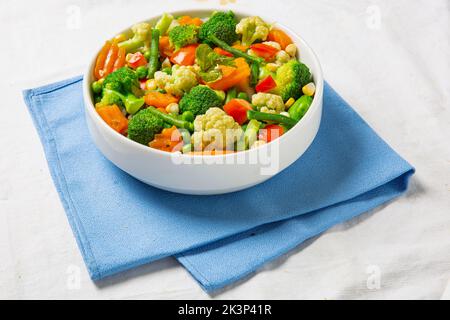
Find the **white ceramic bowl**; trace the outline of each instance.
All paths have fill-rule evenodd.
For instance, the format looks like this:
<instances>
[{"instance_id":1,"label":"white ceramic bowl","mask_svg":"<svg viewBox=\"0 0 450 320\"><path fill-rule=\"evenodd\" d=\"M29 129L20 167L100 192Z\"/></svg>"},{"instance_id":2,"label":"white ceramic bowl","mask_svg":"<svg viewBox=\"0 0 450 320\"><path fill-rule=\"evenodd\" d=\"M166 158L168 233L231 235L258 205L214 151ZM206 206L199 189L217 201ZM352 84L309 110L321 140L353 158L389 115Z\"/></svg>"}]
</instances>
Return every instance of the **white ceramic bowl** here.
<instances>
[{"instance_id":1,"label":"white ceramic bowl","mask_svg":"<svg viewBox=\"0 0 450 320\"><path fill-rule=\"evenodd\" d=\"M163 152L137 143L119 134L109 127L100 117L95 110L90 85L94 81L93 74L93 69L98 50L94 55L84 75L83 86L86 118L89 130L95 144L104 155L117 166L134 177L152 186L174 192L189 194L218 194L241 190L258 184L272 177L296 161L309 147L317 133L321 121L323 90L323 79L321 67L315 54L302 38L287 28L266 18L261 17L266 21L287 32L299 49L301 61L311 69L316 87L316 91L313 102L305 116L288 132L270 143L255 149L230 154L205 156ZM210 15L213 10L191 10L174 12L175 16L184 15L206 17ZM252 16L252 12L235 12L237 19L247 16ZM158 16L146 20L154 25L159 18ZM129 29L117 33L129 32Z\"/></svg>"}]
</instances>

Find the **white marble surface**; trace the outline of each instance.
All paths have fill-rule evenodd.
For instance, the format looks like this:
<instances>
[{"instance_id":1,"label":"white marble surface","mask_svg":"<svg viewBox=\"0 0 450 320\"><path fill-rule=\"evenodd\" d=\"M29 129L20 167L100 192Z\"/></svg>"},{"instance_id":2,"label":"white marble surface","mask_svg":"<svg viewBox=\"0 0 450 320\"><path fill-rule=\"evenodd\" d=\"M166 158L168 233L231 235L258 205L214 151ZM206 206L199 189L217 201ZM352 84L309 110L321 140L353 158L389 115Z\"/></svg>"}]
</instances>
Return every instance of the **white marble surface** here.
<instances>
[{"instance_id":1,"label":"white marble surface","mask_svg":"<svg viewBox=\"0 0 450 320\"><path fill-rule=\"evenodd\" d=\"M443 297L450 275L450 48L450 1L369 0L283 1L206 0L190 1L135 1L115 0L23 1L2 0L0 4L0 27L3 31L0 54L2 65L0 84L2 100L0 104L0 241L0 298L124 299L204 298L315 298L319 299L438 298ZM418 169L407 195L373 212L331 230L261 270L255 275L211 297L207 295L175 260L169 258L120 275L96 285L89 278L51 179L40 142L21 97L21 90L80 74L92 51L100 41L134 21L156 14L188 6L195 7L244 8L283 22L299 32L315 49L322 63L327 80L341 93L384 139Z\"/></svg>"}]
</instances>

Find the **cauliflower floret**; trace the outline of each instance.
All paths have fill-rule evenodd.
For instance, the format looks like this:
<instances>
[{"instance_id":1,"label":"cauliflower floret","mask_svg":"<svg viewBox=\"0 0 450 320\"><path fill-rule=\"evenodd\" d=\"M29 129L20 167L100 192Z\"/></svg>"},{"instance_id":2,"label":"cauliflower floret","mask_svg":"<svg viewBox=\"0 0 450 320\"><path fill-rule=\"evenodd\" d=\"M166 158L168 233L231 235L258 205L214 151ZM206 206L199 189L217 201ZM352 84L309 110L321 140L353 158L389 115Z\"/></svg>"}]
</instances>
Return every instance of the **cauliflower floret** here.
<instances>
[{"instance_id":1,"label":"cauliflower floret","mask_svg":"<svg viewBox=\"0 0 450 320\"><path fill-rule=\"evenodd\" d=\"M243 133L242 129L238 123L230 116L226 114L223 110L217 107L209 109L204 115L198 115L194 121L194 132L191 138L191 140L195 150L203 150L206 148L209 150L217 150L232 149L235 143Z\"/></svg>"},{"instance_id":2,"label":"cauliflower floret","mask_svg":"<svg viewBox=\"0 0 450 320\"><path fill-rule=\"evenodd\" d=\"M197 76L193 67L191 66L185 66L175 65L172 69L172 74L170 75L166 73L161 71L157 71L154 76L157 86L161 89L165 90L166 92L176 96L181 96L192 88L198 84Z\"/></svg>"},{"instance_id":3,"label":"cauliflower floret","mask_svg":"<svg viewBox=\"0 0 450 320\"><path fill-rule=\"evenodd\" d=\"M269 109L268 107L264 106L260 108L259 111L261 112L273 114L276 114L276 111L273 109Z\"/></svg>"},{"instance_id":4,"label":"cauliflower floret","mask_svg":"<svg viewBox=\"0 0 450 320\"><path fill-rule=\"evenodd\" d=\"M262 92L255 94L252 96L252 104L256 106L261 112L265 112L269 113L274 112L279 113L284 111L285 110L285 106L282 98L278 95L267 93L260 93Z\"/></svg>"},{"instance_id":5,"label":"cauliflower floret","mask_svg":"<svg viewBox=\"0 0 450 320\"><path fill-rule=\"evenodd\" d=\"M144 22L133 25L131 29L133 33L133 37L127 40L121 42L117 45L121 48L124 48L126 52L132 52L136 50L141 47L149 48L149 36L148 36L151 31L151 25Z\"/></svg>"},{"instance_id":6,"label":"cauliflower floret","mask_svg":"<svg viewBox=\"0 0 450 320\"><path fill-rule=\"evenodd\" d=\"M242 45L246 46L250 46L250 45L257 40L266 40L270 30L270 26L266 23L258 16L252 16L254 17L249 17L241 19L241 20L236 26L236 34L242 34Z\"/></svg>"},{"instance_id":7,"label":"cauliflower floret","mask_svg":"<svg viewBox=\"0 0 450 320\"><path fill-rule=\"evenodd\" d=\"M285 51L284 50L280 50L276 55L276 59L275 63L279 65L285 64L286 63L291 60L291 56Z\"/></svg>"}]
</instances>

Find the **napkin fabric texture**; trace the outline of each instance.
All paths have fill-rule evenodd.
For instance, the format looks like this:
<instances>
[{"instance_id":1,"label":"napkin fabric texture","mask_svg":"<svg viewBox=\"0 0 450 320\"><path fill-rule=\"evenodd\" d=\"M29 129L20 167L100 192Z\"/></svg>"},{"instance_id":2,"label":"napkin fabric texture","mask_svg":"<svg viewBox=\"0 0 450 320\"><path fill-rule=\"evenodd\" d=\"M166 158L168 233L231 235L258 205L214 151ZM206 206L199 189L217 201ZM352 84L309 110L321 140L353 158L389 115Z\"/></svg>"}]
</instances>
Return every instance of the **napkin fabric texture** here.
<instances>
[{"instance_id":1,"label":"napkin fabric texture","mask_svg":"<svg viewBox=\"0 0 450 320\"><path fill-rule=\"evenodd\" d=\"M325 85L322 123L314 142L303 156L280 174L257 186L242 191L216 196L197 196L183 195L160 190L142 183L116 167L98 151L90 138L85 121L81 76L42 87L24 91L24 97L42 142L52 177L92 279L96 280L168 256L175 256L207 292L219 289L253 272L265 263L274 259L294 248L305 240L317 235L331 227L376 207L402 194L407 188L408 180L415 170L384 142L329 85Z\"/></svg>"}]
</instances>

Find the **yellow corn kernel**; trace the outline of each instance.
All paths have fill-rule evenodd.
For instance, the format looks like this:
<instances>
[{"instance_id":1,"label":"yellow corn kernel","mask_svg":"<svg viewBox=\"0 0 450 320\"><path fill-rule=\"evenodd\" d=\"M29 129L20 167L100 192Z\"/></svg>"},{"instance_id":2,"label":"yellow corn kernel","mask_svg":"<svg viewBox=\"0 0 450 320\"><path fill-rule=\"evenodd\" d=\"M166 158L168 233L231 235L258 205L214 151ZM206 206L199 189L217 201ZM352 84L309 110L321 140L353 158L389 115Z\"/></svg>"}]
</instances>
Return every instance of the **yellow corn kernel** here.
<instances>
[{"instance_id":1,"label":"yellow corn kernel","mask_svg":"<svg viewBox=\"0 0 450 320\"><path fill-rule=\"evenodd\" d=\"M313 96L315 92L315 84L312 82L310 82L302 88L302 92L306 95L309 96Z\"/></svg>"},{"instance_id":2,"label":"yellow corn kernel","mask_svg":"<svg viewBox=\"0 0 450 320\"><path fill-rule=\"evenodd\" d=\"M286 108L289 108L294 104L295 100L295 99L291 97L285 104Z\"/></svg>"},{"instance_id":3,"label":"yellow corn kernel","mask_svg":"<svg viewBox=\"0 0 450 320\"><path fill-rule=\"evenodd\" d=\"M275 63L267 63L266 66L267 70L271 71L272 72L276 72L279 66Z\"/></svg>"}]
</instances>

